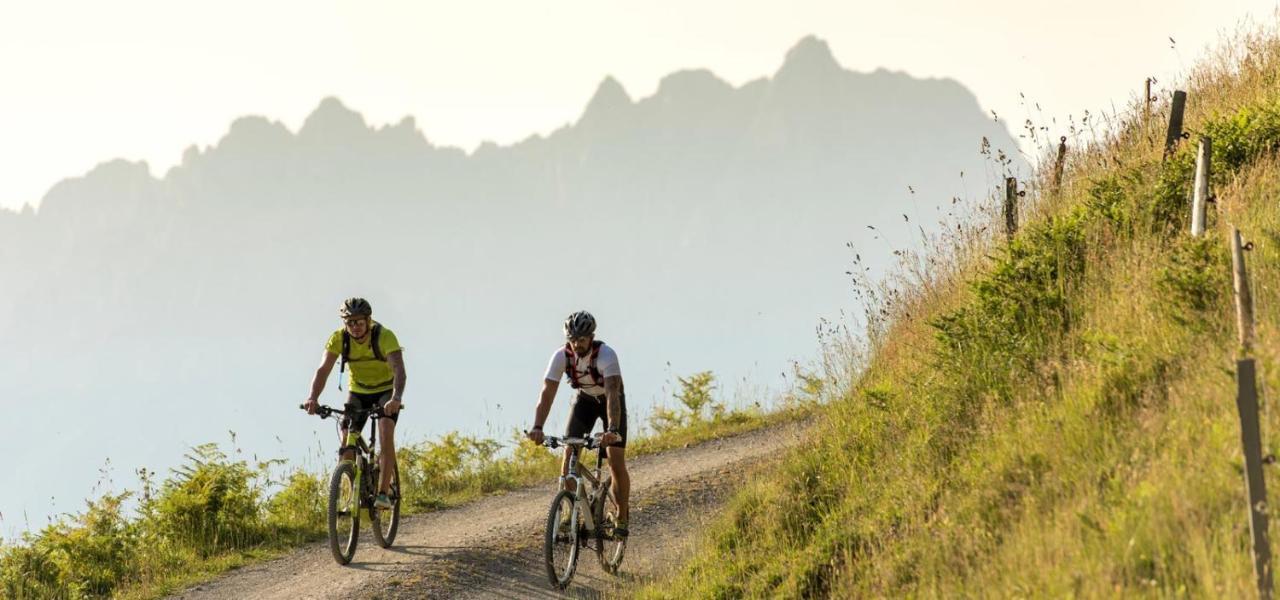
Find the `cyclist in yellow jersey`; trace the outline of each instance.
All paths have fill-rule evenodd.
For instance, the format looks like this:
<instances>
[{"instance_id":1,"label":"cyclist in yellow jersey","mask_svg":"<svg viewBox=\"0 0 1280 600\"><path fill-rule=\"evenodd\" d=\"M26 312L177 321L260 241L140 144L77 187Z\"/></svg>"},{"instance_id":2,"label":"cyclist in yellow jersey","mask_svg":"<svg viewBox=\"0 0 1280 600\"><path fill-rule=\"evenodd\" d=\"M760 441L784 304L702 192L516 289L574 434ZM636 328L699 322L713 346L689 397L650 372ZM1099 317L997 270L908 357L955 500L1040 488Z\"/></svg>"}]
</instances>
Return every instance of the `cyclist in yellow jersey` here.
<instances>
[{"instance_id":1,"label":"cyclist in yellow jersey","mask_svg":"<svg viewBox=\"0 0 1280 600\"><path fill-rule=\"evenodd\" d=\"M342 423L342 438L345 442L348 430L361 431L368 416L351 417L353 407L365 410L381 405L387 418L378 420L380 478L378 493L375 504L378 508L392 508L393 504L389 497L392 470L395 463L394 431L401 406L406 377L401 347L394 333L372 319L371 305L364 298L349 298L342 303L339 313L344 325L329 337L322 359L313 379L310 395L305 404L308 413L314 414L319 405L318 399L335 363L341 358L345 367L349 365L347 414ZM354 460L354 449L340 448L340 460Z\"/></svg>"}]
</instances>

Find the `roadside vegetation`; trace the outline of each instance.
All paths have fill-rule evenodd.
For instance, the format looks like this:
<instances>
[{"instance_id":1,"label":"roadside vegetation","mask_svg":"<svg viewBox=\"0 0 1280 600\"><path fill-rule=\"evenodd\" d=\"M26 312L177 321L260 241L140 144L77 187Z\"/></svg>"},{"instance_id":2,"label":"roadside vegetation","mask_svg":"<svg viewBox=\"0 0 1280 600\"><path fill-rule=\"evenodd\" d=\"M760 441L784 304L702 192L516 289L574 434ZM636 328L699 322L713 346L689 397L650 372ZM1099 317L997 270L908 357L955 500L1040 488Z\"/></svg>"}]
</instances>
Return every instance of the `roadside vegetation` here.
<instances>
[{"instance_id":1,"label":"roadside vegetation","mask_svg":"<svg viewBox=\"0 0 1280 600\"><path fill-rule=\"evenodd\" d=\"M1191 134L1166 161L1162 157L1171 85L1148 111L1139 98L1125 112L1071 123L1065 174L1059 186L1052 184L1058 132L1028 120L1025 136L1041 145L1045 165L1027 185L1020 232L1008 243L993 209L930 240L928 252L906 257L897 275L884 283L857 282L867 305L865 342L843 354L854 375L840 397L819 409L813 434L775 469L742 489L681 571L641 592L646 598L835 597L1088 597L1141 596L1250 597L1255 596L1235 395L1236 333L1227 232L1233 223L1255 247L1246 254L1256 306L1264 455L1280 451L1280 413L1267 398L1280 382L1280 37L1267 32L1238 36L1175 87L1188 91L1185 131ZM1200 135L1213 137L1212 192L1206 236L1189 235L1195 148Z\"/></svg>"},{"instance_id":2,"label":"roadside vegetation","mask_svg":"<svg viewBox=\"0 0 1280 600\"><path fill-rule=\"evenodd\" d=\"M0 597L16 600L43 598L155 598L225 572L324 538L328 473L291 468L281 460L253 463L227 453L214 443L192 449L182 466L160 481L154 473L140 470L141 489L105 495L86 502L86 510L24 535L20 543L0 547ZM482 496L554 479L559 473L559 456L514 432L508 441L454 433L397 449L404 489L402 509L408 515L457 505ZM628 443L630 455L642 455L805 417L813 409L814 399L799 395L787 395L776 410L767 411L756 406L730 409L715 393L715 378L709 371L679 379L674 408L661 408L651 421L651 431Z\"/></svg>"}]
</instances>

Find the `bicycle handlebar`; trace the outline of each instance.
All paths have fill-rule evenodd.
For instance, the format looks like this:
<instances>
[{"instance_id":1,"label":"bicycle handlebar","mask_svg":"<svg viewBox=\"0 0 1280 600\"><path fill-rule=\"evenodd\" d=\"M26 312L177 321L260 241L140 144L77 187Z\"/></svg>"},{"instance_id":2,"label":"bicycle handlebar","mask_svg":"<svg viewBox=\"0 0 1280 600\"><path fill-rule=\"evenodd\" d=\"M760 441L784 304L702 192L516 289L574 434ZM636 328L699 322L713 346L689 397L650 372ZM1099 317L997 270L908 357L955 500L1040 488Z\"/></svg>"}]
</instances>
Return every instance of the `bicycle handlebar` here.
<instances>
[{"instance_id":1,"label":"bicycle handlebar","mask_svg":"<svg viewBox=\"0 0 1280 600\"><path fill-rule=\"evenodd\" d=\"M323 405L319 405L315 414L322 418L328 418L334 414L345 415L346 411ZM353 409L353 412L363 412L373 416L382 417L387 416L383 411L383 407L378 406L368 410L358 409ZM306 405L302 404L298 407L305 411ZM405 410L405 407L402 406L400 410Z\"/></svg>"},{"instance_id":2,"label":"bicycle handlebar","mask_svg":"<svg viewBox=\"0 0 1280 600\"><path fill-rule=\"evenodd\" d=\"M551 436L545 436L542 445L554 449L560 446L581 447L590 450L597 449L601 446L600 441L601 434L597 434L586 438L580 437L566 438Z\"/></svg>"}]
</instances>

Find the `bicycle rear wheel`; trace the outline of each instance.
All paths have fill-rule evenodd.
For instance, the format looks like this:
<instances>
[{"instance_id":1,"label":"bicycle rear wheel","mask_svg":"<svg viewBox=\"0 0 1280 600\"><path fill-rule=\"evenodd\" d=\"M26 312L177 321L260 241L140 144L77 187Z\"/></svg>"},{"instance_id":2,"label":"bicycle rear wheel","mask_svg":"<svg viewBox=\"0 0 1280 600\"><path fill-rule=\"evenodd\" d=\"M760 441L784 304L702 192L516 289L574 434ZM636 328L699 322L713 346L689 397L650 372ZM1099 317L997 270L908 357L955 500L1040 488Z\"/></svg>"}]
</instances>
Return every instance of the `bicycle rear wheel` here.
<instances>
[{"instance_id":1,"label":"bicycle rear wheel","mask_svg":"<svg viewBox=\"0 0 1280 600\"><path fill-rule=\"evenodd\" d=\"M555 497L550 507L546 526L544 550L547 573L553 587L563 590L569 585L575 571L579 548L579 529L578 516L574 508L575 500L574 495L562 489Z\"/></svg>"},{"instance_id":2,"label":"bicycle rear wheel","mask_svg":"<svg viewBox=\"0 0 1280 600\"><path fill-rule=\"evenodd\" d=\"M400 518L400 489L398 477L398 465L394 465L390 485L390 498L394 506L389 509L379 509L375 507L370 509L371 520L374 537L382 548L389 548L393 543L398 530Z\"/></svg>"},{"instance_id":3,"label":"bicycle rear wheel","mask_svg":"<svg viewBox=\"0 0 1280 600\"><path fill-rule=\"evenodd\" d=\"M620 511L615 498L608 477L602 483L603 490L593 507L596 526L596 553L603 570L611 574L617 573L625 553L626 537L615 537L614 528Z\"/></svg>"},{"instance_id":4,"label":"bicycle rear wheel","mask_svg":"<svg viewBox=\"0 0 1280 600\"><path fill-rule=\"evenodd\" d=\"M331 477L328 504L328 534L329 545L334 558L340 565L346 565L352 560L357 546L359 525L359 488L353 463L344 461L335 468Z\"/></svg>"}]
</instances>

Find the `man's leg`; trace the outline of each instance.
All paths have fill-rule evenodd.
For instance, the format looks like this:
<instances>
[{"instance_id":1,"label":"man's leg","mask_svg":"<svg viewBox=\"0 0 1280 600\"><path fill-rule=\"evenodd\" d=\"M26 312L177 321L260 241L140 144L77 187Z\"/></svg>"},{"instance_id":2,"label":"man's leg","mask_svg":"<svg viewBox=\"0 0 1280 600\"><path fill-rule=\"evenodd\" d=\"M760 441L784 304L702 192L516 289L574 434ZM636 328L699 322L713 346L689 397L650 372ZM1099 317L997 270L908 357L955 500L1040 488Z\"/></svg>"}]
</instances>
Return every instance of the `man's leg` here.
<instances>
[{"instance_id":1,"label":"man's leg","mask_svg":"<svg viewBox=\"0 0 1280 600\"><path fill-rule=\"evenodd\" d=\"M380 441L380 448L379 465L380 469L379 486L379 493L390 494L391 477L396 461L394 435L396 422L390 418L380 418L378 422Z\"/></svg>"},{"instance_id":2,"label":"man's leg","mask_svg":"<svg viewBox=\"0 0 1280 600\"><path fill-rule=\"evenodd\" d=\"M629 499L630 481L625 462L625 448L613 446L608 448L607 459L612 475L612 490L617 501L619 513L618 518L620 522L625 523L629 521Z\"/></svg>"},{"instance_id":3,"label":"man's leg","mask_svg":"<svg viewBox=\"0 0 1280 600\"><path fill-rule=\"evenodd\" d=\"M348 430L345 426L341 431L340 437L344 448L349 448L341 451L339 454L339 461L355 461L355 451L354 447L347 447L346 445Z\"/></svg>"},{"instance_id":4,"label":"man's leg","mask_svg":"<svg viewBox=\"0 0 1280 600\"><path fill-rule=\"evenodd\" d=\"M569 438L588 436L598 417L597 413L593 409L593 405L584 401L579 393L571 404L569 420L566 426L564 437ZM577 448L566 447L562 461L561 476L565 477L568 473L570 458L576 454ZM575 484L572 480L564 479L563 489L572 492L576 492Z\"/></svg>"},{"instance_id":5,"label":"man's leg","mask_svg":"<svg viewBox=\"0 0 1280 600\"><path fill-rule=\"evenodd\" d=\"M620 523L625 524L629 522L629 502L630 480L625 461L625 447L616 445L607 448L607 453L606 457L612 474L612 490L618 505L618 519ZM628 437L628 422L625 395L620 397L621 407L621 422L616 424L616 428L622 439L621 444L625 445ZM602 418L608 426L606 413Z\"/></svg>"},{"instance_id":6,"label":"man's leg","mask_svg":"<svg viewBox=\"0 0 1280 600\"><path fill-rule=\"evenodd\" d=\"M355 444L348 444L348 435L352 432L357 433L361 432L365 424L365 420L358 420L351 417L354 408L363 408L360 398L351 391L344 406L345 417L343 417L341 429L341 445L347 449L340 452L340 461L354 461L356 454Z\"/></svg>"},{"instance_id":7,"label":"man's leg","mask_svg":"<svg viewBox=\"0 0 1280 600\"><path fill-rule=\"evenodd\" d=\"M347 416L343 416L340 432L340 447L345 449L339 451L339 462L347 461L352 462L355 460L355 447L348 444L348 435L350 431L359 431L359 429L353 429L353 420L350 416L350 409L356 401L353 395L349 397L344 408Z\"/></svg>"},{"instance_id":8,"label":"man's leg","mask_svg":"<svg viewBox=\"0 0 1280 600\"><path fill-rule=\"evenodd\" d=\"M574 480L564 479L568 473L570 458L576 450L576 448L566 447L563 455L562 462L561 475L563 482L563 489L567 491L574 492L576 491Z\"/></svg>"}]
</instances>

